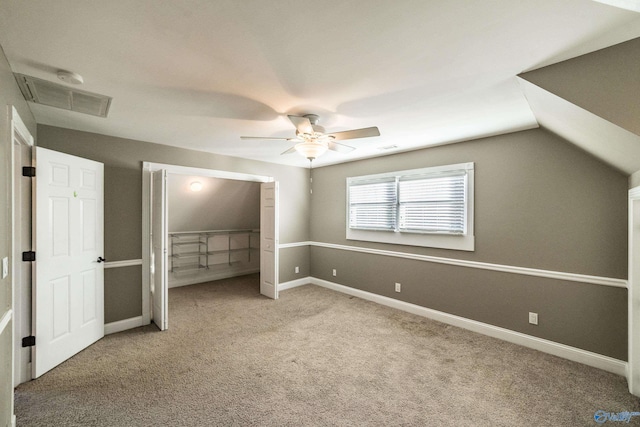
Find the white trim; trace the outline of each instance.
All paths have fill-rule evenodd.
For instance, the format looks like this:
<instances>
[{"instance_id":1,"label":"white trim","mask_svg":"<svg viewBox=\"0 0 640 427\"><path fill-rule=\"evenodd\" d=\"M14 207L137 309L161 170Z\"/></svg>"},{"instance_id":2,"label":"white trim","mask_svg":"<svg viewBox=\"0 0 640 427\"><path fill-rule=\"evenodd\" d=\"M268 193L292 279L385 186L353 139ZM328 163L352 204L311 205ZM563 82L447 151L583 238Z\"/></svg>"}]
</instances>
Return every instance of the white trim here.
<instances>
[{"instance_id":1,"label":"white trim","mask_svg":"<svg viewBox=\"0 0 640 427\"><path fill-rule=\"evenodd\" d=\"M517 274L592 284L623 288L627 288L628 284L627 280L621 279L587 275L522 267L496 264L458 259L438 257L408 253L351 246L311 241L310 246L322 247L341 250L408 259L443 264L503 272Z\"/></svg>"},{"instance_id":2,"label":"white trim","mask_svg":"<svg viewBox=\"0 0 640 427\"><path fill-rule=\"evenodd\" d=\"M273 177L251 174L242 173L218 170L174 165L149 162L143 162L143 166L144 170L153 171L164 169L166 169L168 173L184 175L193 175L218 178L236 180L256 182L270 182L275 181Z\"/></svg>"},{"instance_id":3,"label":"white trim","mask_svg":"<svg viewBox=\"0 0 640 427\"><path fill-rule=\"evenodd\" d=\"M627 377L629 392L636 396L640 396L640 341L637 336L640 332L640 309L637 308L640 303L640 186L629 189L628 210L628 325L628 368Z\"/></svg>"},{"instance_id":4,"label":"white trim","mask_svg":"<svg viewBox=\"0 0 640 427\"><path fill-rule=\"evenodd\" d=\"M143 316L138 316L136 317L122 320L105 324L104 329L104 334L106 335L116 333L142 326L144 325L143 320Z\"/></svg>"},{"instance_id":5,"label":"white trim","mask_svg":"<svg viewBox=\"0 0 640 427\"><path fill-rule=\"evenodd\" d=\"M28 130L26 126L19 115L19 114L14 106L11 106L11 117L10 115L11 124L13 127L12 132L17 132L23 140L23 142L32 147L33 147L34 143L34 139ZM15 134L12 134L11 137L13 142Z\"/></svg>"},{"instance_id":6,"label":"white trim","mask_svg":"<svg viewBox=\"0 0 640 427\"><path fill-rule=\"evenodd\" d=\"M310 276L298 279L282 283L279 283L278 286L279 291L281 291L301 286L306 285L311 283L312 278Z\"/></svg>"},{"instance_id":7,"label":"white trim","mask_svg":"<svg viewBox=\"0 0 640 427\"><path fill-rule=\"evenodd\" d=\"M454 315L412 304L364 291L341 285L324 280L311 277L311 283L323 287L354 296L383 305L458 327L547 353L623 376L626 374L627 362L588 351L503 328Z\"/></svg>"},{"instance_id":8,"label":"white trim","mask_svg":"<svg viewBox=\"0 0 640 427\"><path fill-rule=\"evenodd\" d=\"M17 423L17 420L16 415L12 415L11 420L11 427L16 427Z\"/></svg>"},{"instance_id":9,"label":"white trim","mask_svg":"<svg viewBox=\"0 0 640 427\"><path fill-rule=\"evenodd\" d=\"M0 320L0 333L1 335L4 331L4 330L8 324L12 319L13 311L9 308L4 314Z\"/></svg>"},{"instance_id":10,"label":"white trim","mask_svg":"<svg viewBox=\"0 0 640 427\"><path fill-rule=\"evenodd\" d=\"M144 162L142 176L142 258L143 262L142 273L142 320L143 324L150 324L151 318L150 298L151 294L150 285L151 276L150 272L151 246L150 236L151 232L150 227L150 205L151 201L150 188L150 168L147 162Z\"/></svg>"},{"instance_id":11,"label":"white trim","mask_svg":"<svg viewBox=\"0 0 640 427\"><path fill-rule=\"evenodd\" d=\"M313 242L309 241L305 241L303 242L295 242L289 243L279 244L278 248L281 249L292 248L296 247L311 246Z\"/></svg>"},{"instance_id":12,"label":"white trim","mask_svg":"<svg viewBox=\"0 0 640 427\"><path fill-rule=\"evenodd\" d=\"M462 163L427 167L407 170L396 171L374 174L358 176L347 177L347 182L351 181L366 180L373 180L396 177L402 175L412 175L435 174L446 172L464 170L468 171L474 169L474 162L465 162L467 163Z\"/></svg>"},{"instance_id":13,"label":"white trim","mask_svg":"<svg viewBox=\"0 0 640 427\"><path fill-rule=\"evenodd\" d=\"M142 265L142 259L134 259L132 260L123 260L119 261L105 262L104 267L105 269L112 268L126 267L133 266Z\"/></svg>"},{"instance_id":14,"label":"white trim","mask_svg":"<svg viewBox=\"0 0 640 427\"><path fill-rule=\"evenodd\" d=\"M16 274L22 269L20 252L25 248L18 247L18 236L26 222L31 226L32 218L23 218L22 208L16 203L18 191L31 184L26 184L22 181L16 180L16 167L32 165L32 158L21 158L21 165L16 165L18 153L16 151L16 147L27 146L30 150L30 157L33 153L34 139L21 118L16 108L12 105L8 105L8 111L10 132L11 174L10 181L11 201L11 250L10 254L11 266L11 307L12 311L11 354L10 368L12 372L12 383L14 387L20 383L31 379L31 371L25 363L24 352L18 341L26 329L31 329L32 308L27 312L22 309L26 306L32 307L30 293L25 293L25 288L30 289L32 277L27 282L22 274ZM12 400L11 409L11 414L14 414L13 395L13 387L10 395ZM33 247L34 233L28 247ZM36 212L32 209L32 215Z\"/></svg>"}]
</instances>

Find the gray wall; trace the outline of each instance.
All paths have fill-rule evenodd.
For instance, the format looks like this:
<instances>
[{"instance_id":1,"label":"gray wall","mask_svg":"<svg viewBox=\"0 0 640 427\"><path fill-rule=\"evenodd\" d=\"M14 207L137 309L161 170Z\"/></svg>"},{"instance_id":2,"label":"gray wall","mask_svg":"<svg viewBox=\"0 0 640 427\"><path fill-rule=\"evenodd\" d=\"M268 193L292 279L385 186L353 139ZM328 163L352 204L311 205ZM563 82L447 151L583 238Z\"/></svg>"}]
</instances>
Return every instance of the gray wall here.
<instances>
[{"instance_id":1,"label":"gray wall","mask_svg":"<svg viewBox=\"0 0 640 427\"><path fill-rule=\"evenodd\" d=\"M0 105L2 118L0 120L0 184L1 188L0 205L0 259L8 256L10 266L12 261L11 250L11 142L9 134L8 106L15 106L20 116L35 139L36 133L36 125L32 114L18 87L3 51L0 50ZM12 362L11 331L13 322L10 322L0 336L0 425L10 425L12 378L11 366ZM11 287L12 279L11 273L8 277L0 280L0 319L11 309L12 291Z\"/></svg>"},{"instance_id":2,"label":"gray wall","mask_svg":"<svg viewBox=\"0 0 640 427\"><path fill-rule=\"evenodd\" d=\"M631 132L640 135L640 101L640 48L640 37L632 40L585 55L522 74L521 77Z\"/></svg>"},{"instance_id":3,"label":"gray wall","mask_svg":"<svg viewBox=\"0 0 640 427\"><path fill-rule=\"evenodd\" d=\"M308 240L309 193L306 169L279 165L183 149L156 144L42 125L38 125L38 145L59 151L102 162L105 166L105 256L108 261L140 259L142 255L142 161L272 176L280 182L280 243L287 243ZM112 322L141 315L141 284L138 278L140 273L129 268L131 274L111 273L105 276L105 322ZM288 281L297 277L293 274L281 274L280 281ZM286 253L281 259L281 263L288 263Z\"/></svg>"},{"instance_id":4,"label":"gray wall","mask_svg":"<svg viewBox=\"0 0 640 427\"><path fill-rule=\"evenodd\" d=\"M308 277L311 275L310 256L310 250L308 245L303 247L281 248L279 252L280 256L279 269L279 278L280 284L284 282ZM299 272L295 274L295 267L299 267Z\"/></svg>"},{"instance_id":5,"label":"gray wall","mask_svg":"<svg viewBox=\"0 0 640 427\"><path fill-rule=\"evenodd\" d=\"M630 176L629 181L629 188L633 188L637 186L640 186L640 171L638 171L636 172Z\"/></svg>"},{"instance_id":6,"label":"gray wall","mask_svg":"<svg viewBox=\"0 0 640 427\"><path fill-rule=\"evenodd\" d=\"M245 229L260 229L260 183L198 176L191 176L175 174L169 174L167 187L168 195L168 226L170 232L187 231ZM203 184L202 190L197 192L190 191L190 183L197 181Z\"/></svg>"},{"instance_id":7,"label":"gray wall","mask_svg":"<svg viewBox=\"0 0 640 427\"><path fill-rule=\"evenodd\" d=\"M314 190L311 203L311 240L330 243L565 272L624 279L627 275L627 177L559 138L541 129L522 132L316 169L314 173ZM311 251L312 276L570 345L626 360L626 289L457 267L315 247ZM475 162L475 226L476 248L474 252L424 248L345 240L345 181L346 177L462 162ZM527 323L529 310L540 314L540 326L534 327ZM393 293L394 282L402 282L402 294ZM337 277L330 276L333 268L339 269Z\"/></svg>"}]
</instances>

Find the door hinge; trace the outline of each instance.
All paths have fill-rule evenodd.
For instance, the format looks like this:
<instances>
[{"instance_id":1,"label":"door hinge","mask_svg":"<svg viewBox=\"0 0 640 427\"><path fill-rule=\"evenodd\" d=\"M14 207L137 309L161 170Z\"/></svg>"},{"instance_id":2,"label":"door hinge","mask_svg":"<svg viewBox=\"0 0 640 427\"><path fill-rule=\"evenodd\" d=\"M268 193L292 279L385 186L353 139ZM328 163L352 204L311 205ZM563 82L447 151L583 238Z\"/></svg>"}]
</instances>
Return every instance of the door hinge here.
<instances>
[{"instance_id":1,"label":"door hinge","mask_svg":"<svg viewBox=\"0 0 640 427\"><path fill-rule=\"evenodd\" d=\"M36 175L36 168L32 166L24 166L22 169L22 175L26 177L35 177Z\"/></svg>"},{"instance_id":2,"label":"door hinge","mask_svg":"<svg viewBox=\"0 0 640 427\"><path fill-rule=\"evenodd\" d=\"M22 338L22 347L28 347L35 346L36 342L35 340L35 336L29 336Z\"/></svg>"},{"instance_id":3,"label":"door hinge","mask_svg":"<svg viewBox=\"0 0 640 427\"><path fill-rule=\"evenodd\" d=\"M22 261L27 262L35 261L36 259L36 253L33 251L27 251L22 253Z\"/></svg>"}]
</instances>

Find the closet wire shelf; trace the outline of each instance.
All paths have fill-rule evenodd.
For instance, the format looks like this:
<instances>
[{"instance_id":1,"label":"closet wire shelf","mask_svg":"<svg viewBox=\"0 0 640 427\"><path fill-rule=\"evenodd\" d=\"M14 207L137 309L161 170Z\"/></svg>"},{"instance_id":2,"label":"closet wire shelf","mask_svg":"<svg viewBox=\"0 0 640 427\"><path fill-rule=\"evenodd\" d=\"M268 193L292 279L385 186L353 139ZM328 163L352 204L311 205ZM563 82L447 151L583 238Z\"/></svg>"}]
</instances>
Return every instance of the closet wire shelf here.
<instances>
[{"instance_id":1,"label":"closet wire shelf","mask_svg":"<svg viewBox=\"0 0 640 427\"><path fill-rule=\"evenodd\" d=\"M251 262L252 251L259 250L259 236L260 230L250 229L234 229L232 230L214 230L191 232L172 232L168 234L171 240L171 273L196 272L202 269L208 269L212 266L223 264L210 258L217 256L226 255L224 262L230 266L235 263L242 262L233 259L233 254L246 252L248 262ZM211 239L218 236L226 236L226 248L222 249L212 248ZM242 245L244 236L246 236L246 244Z\"/></svg>"}]
</instances>

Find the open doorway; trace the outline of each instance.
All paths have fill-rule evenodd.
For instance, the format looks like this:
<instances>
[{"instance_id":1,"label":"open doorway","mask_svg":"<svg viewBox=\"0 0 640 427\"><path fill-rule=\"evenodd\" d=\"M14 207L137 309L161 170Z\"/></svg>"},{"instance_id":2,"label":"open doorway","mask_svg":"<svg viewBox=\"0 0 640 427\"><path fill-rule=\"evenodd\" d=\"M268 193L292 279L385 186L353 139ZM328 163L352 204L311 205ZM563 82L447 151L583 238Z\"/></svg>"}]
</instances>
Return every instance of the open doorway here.
<instances>
[{"instance_id":1,"label":"open doorway","mask_svg":"<svg viewBox=\"0 0 640 427\"><path fill-rule=\"evenodd\" d=\"M153 321L161 330L168 329L168 288L193 284L260 271L260 293L274 299L278 298L278 253L278 185L271 177L144 162L143 171L143 324ZM207 195L214 199L207 201Z\"/></svg>"},{"instance_id":2,"label":"open doorway","mask_svg":"<svg viewBox=\"0 0 640 427\"><path fill-rule=\"evenodd\" d=\"M12 262L11 270L13 274L13 303L15 318L13 323L14 329L13 339L14 363L13 387L31 379L31 348L21 346L22 337L31 336L31 322L32 310L31 289L32 283L30 263L22 262L21 256L22 252L30 251L32 246L31 225L32 211L31 178L23 175L23 168L32 166L32 147L35 142L13 106L11 110L12 164Z\"/></svg>"},{"instance_id":3,"label":"open doorway","mask_svg":"<svg viewBox=\"0 0 640 427\"><path fill-rule=\"evenodd\" d=\"M168 270L168 288L190 285L259 272L260 268L259 256L260 236L260 182L254 182L193 175L167 174Z\"/></svg>"}]
</instances>

